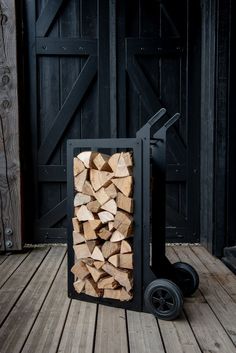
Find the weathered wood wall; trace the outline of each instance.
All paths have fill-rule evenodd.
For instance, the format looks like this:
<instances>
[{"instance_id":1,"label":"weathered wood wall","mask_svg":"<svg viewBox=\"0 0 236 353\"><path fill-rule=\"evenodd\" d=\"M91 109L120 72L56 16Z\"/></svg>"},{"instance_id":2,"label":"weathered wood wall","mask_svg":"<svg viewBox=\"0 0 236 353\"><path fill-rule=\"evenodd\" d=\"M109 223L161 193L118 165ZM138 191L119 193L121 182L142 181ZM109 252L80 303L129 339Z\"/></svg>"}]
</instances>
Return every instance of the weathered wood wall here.
<instances>
[{"instance_id":1,"label":"weathered wood wall","mask_svg":"<svg viewBox=\"0 0 236 353\"><path fill-rule=\"evenodd\" d=\"M16 21L15 0L0 0L0 244L0 250L16 250L20 249L22 245L21 240L21 180L20 171L19 148L19 113L17 89L17 69L16 56L17 52L16 35Z\"/></svg>"}]
</instances>

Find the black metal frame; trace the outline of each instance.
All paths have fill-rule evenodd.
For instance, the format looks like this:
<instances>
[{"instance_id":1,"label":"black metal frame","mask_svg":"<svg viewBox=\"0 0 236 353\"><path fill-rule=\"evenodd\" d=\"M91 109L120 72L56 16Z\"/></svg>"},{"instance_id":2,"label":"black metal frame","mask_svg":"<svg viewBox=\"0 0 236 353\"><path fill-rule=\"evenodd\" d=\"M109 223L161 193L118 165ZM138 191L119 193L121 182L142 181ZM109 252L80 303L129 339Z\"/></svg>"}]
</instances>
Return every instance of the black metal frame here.
<instances>
[{"instance_id":1,"label":"black metal frame","mask_svg":"<svg viewBox=\"0 0 236 353\"><path fill-rule=\"evenodd\" d=\"M68 181L67 185L68 203L68 219L70 220L73 216L74 206L73 208L74 190L73 163L73 157L79 153L81 149L94 150L109 149L113 151L119 149L126 150L124 149L133 150L134 165L135 163L133 174L135 182L134 185L134 196L135 204L134 217L135 221L134 230L135 235L133 244L134 256L134 260L136 269L134 273L134 299L130 302L123 303L116 301L107 299L103 298L96 298L82 294L77 294L73 287L74 277L70 270L74 263L74 257L72 233L72 226L71 221L68 222L68 293L69 297L92 302L97 302L109 305L114 305L118 307L124 307L128 309L133 309L140 310L141 306L141 287L142 279L140 275L142 271L142 257L140 256L140 252L142 245L142 211L141 190L142 186L141 182L142 178L142 143L141 138L121 139L97 139L75 140L68 140L67 161L67 169Z\"/></svg>"},{"instance_id":2,"label":"black metal frame","mask_svg":"<svg viewBox=\"0 0 236 353\"><path fill-rule=\"evenodd\" d=\"M74 215L74 209L73 205L74 193L73 157L77 155L82 149L97 150L111 149L113 151L118 149L127 150L132 150L134 159L134 200L135 204L134 211L134 237L133 241L134 261L134 296L132 300L128 302L121 302L117 300L93 297L83 294L78 294L73 287L74 276L70 270L74 263L74 257L71 220L68 223L68 296L72 298L140 311L146 311L143 299L145 289L150 282L158 278L165 278L170 279L177 283L178 279L171 264L165 255L165 191L166 169L166 135L168 128L172 126L179 118L179 113L170 118L163 107L159 112L152 117L138 132L136 138L72 140L68 140L67 149L67 171L68 217L69 221ZM150 258L150 243L152 244L151 259ZM149 215L153 215L152 220Z\"/></svg>"}]
</instances>

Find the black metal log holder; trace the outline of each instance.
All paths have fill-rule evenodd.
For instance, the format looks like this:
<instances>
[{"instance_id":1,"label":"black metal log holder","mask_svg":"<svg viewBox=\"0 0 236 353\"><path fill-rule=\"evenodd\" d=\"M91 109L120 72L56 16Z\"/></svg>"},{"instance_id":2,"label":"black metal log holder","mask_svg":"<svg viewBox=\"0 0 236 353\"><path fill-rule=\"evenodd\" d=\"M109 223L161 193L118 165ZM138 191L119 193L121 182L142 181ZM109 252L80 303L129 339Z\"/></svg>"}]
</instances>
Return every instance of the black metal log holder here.
<instances>
[{"instance_id":1,"label":"black metal log holder","mask_svg":"<svg viewBox=\"0 0 236 353\"><path fill-rule=\"evenodd\" d=\"M196 271L188 264L180 262L171 264L165 255L165 219L166 197L165 185L166 181L166 138L167 130L181 117L178 113L171 117L167 113L163 107L138 131L135 138L96 139L68 140L67 147L67 185L68 207L68 294L70 298L138 311L150 312L159 318L169 320L174 319L180 314L183 304L183 296L192 295L198 287L199 281ZM133 173L134 181L134 215L133 259L134 265L133 274L134 278L133 299L127 302L122 302L118 300L102 298L96 298L82 293L78 294L73 287L74 277L70 270L74 263L74 256L71 219L74 215L73 201L74 195L73 158L84 150L89 150L114 153L118 151L132 151L134 163Z\"/></svg>"}]
</instances>

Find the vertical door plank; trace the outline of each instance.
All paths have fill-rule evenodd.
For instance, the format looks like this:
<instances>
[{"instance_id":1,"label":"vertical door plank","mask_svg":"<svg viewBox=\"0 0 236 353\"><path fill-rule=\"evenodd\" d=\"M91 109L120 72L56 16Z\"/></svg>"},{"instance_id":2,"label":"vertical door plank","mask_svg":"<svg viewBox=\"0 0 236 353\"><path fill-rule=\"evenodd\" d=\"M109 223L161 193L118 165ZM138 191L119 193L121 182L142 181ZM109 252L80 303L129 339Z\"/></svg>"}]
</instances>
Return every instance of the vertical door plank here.
<instances>
[{"instance_id":1,"label":"vertical door plank","mask_svg":"<svg viewBox=\"0 0 236 353\"><path fill-rule=\"evenodd\" d=\"M5 246L14 250L18 250L22 248L22 238L21 183L19 149L19 115L17 83L17 62L16 24L16 9L14 0L2 0L0 6L0 14L2 18L0 26L0 167L0 237L0 250L4 250Z\"/></svg>"},{"instance_id":2,"label":"vertical door plank","mask_svg":"<svg viewBox=\"0 0 236 353\"><path fill-rule=\"evenodd\" d=\"M109 55L109 2L106 0L99 0L98 3L98 57L99 55L98 64L98 96L99 118L99 138L110 137L110 83L109 78L110 74Z\"/></svg>"}]
</instances>

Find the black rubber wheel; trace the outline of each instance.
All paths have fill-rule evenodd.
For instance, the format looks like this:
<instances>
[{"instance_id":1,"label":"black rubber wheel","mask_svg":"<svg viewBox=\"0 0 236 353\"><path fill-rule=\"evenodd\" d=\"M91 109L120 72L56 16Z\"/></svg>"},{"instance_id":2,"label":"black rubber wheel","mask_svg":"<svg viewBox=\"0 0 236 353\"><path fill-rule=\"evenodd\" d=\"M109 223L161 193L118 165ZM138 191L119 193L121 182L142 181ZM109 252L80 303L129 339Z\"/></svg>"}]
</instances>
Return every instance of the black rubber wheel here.
<instances>
[{"instance_id":1,"label":"black rubber wheel","mask_svg":"<svg viewBox=\"0 0 236 353\"><path fill-rule=\"evenodd\" d=\"M178 286L173 282L166 279L157 279L149 284L146 289L144 295L144 299L146 307L150 312L158 318L165 320L173 320L177 318L182 311L183 303L183 298L182 293Z\"/></svg>"},{"instance_id":2,"label":"black rubber wheel","mask_svg":"<svg viewBox=\"0 0 236 353\"><path fill-rule=\"evenodd\" d=\"M199 278L198 274L194 268L190 265L187 263L182 262L178 262L173 264L173 266L177 271L176 275L177 275L178 284L182 291L183 295L187 297L190 296L195 293L195 292L198 288L199 284Z\"/></svg>"}]
</instances>

